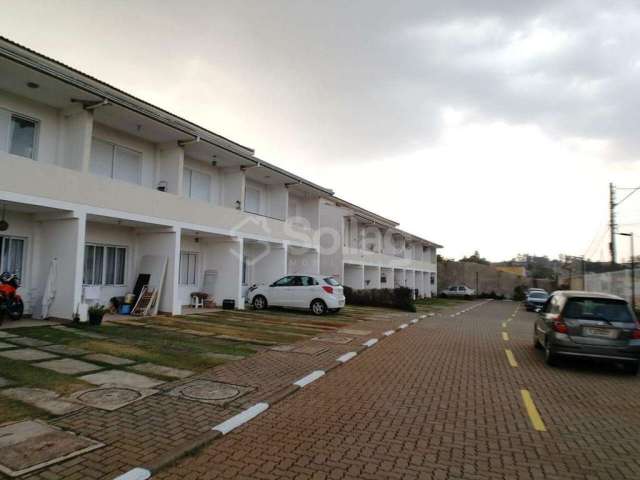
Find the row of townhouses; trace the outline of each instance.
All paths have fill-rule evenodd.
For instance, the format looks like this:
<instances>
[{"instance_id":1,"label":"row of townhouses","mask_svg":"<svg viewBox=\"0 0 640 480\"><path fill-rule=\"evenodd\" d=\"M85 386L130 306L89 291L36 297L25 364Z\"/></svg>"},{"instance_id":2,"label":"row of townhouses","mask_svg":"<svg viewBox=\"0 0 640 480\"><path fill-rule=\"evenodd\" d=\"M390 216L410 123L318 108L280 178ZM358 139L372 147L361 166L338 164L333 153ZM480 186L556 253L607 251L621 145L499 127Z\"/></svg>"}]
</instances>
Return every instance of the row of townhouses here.
<instances>
[{"instance_id":1,"label":"row of townhouses","mask_svg":"<svg viewBox=\"0 0 640 480\"><path fill-rule=\"evenodd\" d=\"M20 275L27 313L38 314L46 288L50 300L49 315L69 319L88 298L103 303L132 291L142 272L150 272L160 279L157 310L179 315L194 291L207 291L218 303L230 298L241 309L248 285L271 282L286 274L317 273L335 276L342 283L357 289L407 286L428 297L436 291L436 249L440 246L399 229L397 223L336 197L334 192L258 158L253 150L152 105L89 76L0 37L0 208L2 217L0 271L11 271ZM160 266L148 259L166 259Z\"/></svg>"}]
</instances>

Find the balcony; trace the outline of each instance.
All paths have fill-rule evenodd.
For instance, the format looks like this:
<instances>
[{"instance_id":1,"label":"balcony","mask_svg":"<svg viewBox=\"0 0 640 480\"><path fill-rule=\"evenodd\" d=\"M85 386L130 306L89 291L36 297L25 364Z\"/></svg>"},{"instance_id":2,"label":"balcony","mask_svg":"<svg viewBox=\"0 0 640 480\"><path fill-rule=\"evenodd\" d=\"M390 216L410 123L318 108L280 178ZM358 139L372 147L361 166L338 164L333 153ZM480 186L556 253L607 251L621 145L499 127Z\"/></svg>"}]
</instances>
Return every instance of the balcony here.
<instances>
[{"instance_id":1,"label":"balcony","mask_svg":"<svg viewBox=\"0 0 640 480\"><path fill-rule=\"evenodd\" d=\"M392 268L418 270L431 271L435 271L435 264L428 262L410 259L403 256L398 256L391 254L381 253L348 247L343 247L343 263L374 265L386 268Z\"/></svg>"},{"instance_id":2,"label":"balcony","mask_svg":"<svg viewBox=\"0 0 640 480\"><path fill-rule=\"evenodd\" d=\"M0 190L6 191L26 196L43 198L71 209L84 206L93 207L93 213L97 213L102 209L119 212L152 220L161 220L194 229L202 228L213 232L229 234L238 234L256 239L290 241L298 245L312 245L314 232L311 228L275 219L253 215L231 208L216 206L183 198L146 187L127 183L27 159L20 159L0 151L0 169L12 175L0 175Z\"/></svg>"}]
</instances>

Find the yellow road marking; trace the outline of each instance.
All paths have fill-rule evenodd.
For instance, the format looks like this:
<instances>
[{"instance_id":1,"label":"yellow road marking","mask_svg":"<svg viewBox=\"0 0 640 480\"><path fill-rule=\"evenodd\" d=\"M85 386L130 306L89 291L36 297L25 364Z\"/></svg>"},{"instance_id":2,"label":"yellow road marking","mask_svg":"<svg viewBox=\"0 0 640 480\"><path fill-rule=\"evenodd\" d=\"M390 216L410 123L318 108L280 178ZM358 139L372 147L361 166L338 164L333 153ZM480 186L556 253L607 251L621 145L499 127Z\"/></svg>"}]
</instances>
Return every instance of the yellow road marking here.
<instances>
[{"instance_id":1,"label":"yellow road marking","mask_svg":"<svg viewBox=\"0 0 640 480\"><path fill-rule=\"evenodd\" d=\"M510 349L505 349L505 352L509 363L511 367L515 368L518 367L518 364L513 353Z\"/></svg>"},{"instance_id":2,"label":"yellow road marking","mask_svg":"<svg viewBox=\"0 0 640 480\"><path fill-rule=\"evenodd\" d=\"M523 388L521 391L522 398L533 428L537 431L546 432L546 427L537 409L529 391Z\"/></svg>"},{"instance_id":3,"label":"yellow road marking","mask_svg":"<svg viewBox=\"0 0 640 480\"><path fill-rule=\"evenodd\" d=\"M506 332L502 332L502 337L504 341L508 341L509 339L508 333Z\"/></svg>"}]
</instances>

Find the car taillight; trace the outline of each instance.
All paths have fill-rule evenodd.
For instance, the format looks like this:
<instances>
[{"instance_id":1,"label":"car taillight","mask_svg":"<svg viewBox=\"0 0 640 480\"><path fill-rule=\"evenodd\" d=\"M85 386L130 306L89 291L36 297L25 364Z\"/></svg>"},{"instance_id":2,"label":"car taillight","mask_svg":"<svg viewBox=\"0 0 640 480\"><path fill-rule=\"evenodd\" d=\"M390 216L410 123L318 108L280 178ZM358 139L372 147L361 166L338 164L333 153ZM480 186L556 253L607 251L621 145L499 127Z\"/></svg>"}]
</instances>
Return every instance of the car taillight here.
<instances>
[{"instance_id":1,"label":"car taillight","mask_svg":"<svg viewBox=\"0 0 640 480\"><path fill-rule=\"evenodd\" d=\"M632 339L640 339L640 328L636 328L633 332L632 335Z\"/></svg>"},{"instance_id":2,"label":"car taillight","mask_svg":"<svg viewBox=\"0 0 640 480\"><path fill-rule=\"evenodd\" d=\"M330 294L333 294L333 288L330 286L322 286L322 289L326 292Z\"/></svg>"},{"instance_id":3,"label":"car taillight","mask_svg":"<svg viewBox=\"0 0 640 480\"><path fill-rule=\"evenodd\" d=\"M556 319L553 322L553 323L552 327L555 332L560 333L567 334L568 332L568 328L566 324L564 322L561 315L558 315Z\"/></svg>"}]
</instances>

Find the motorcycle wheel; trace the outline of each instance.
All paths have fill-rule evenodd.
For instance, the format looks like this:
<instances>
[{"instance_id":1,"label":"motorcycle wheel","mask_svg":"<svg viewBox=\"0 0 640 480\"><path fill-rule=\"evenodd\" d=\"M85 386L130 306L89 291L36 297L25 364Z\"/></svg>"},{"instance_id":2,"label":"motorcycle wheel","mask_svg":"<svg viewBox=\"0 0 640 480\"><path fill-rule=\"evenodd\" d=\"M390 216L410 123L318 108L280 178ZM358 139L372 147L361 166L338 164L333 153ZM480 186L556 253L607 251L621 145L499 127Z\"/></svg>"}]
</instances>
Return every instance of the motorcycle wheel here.
<instances>
[{"instance_id":1,"label":"motorcycle wheel","mask_svg":"<svg viewBox=\"0 0 640 480\"><path fill-rule=\"evenodd\" d=\"M18 320L22 317L24 310L24 306L23 301L20 299L10 304L7 308L7 314L10 319L14 321Z\"/></svg>"}]
</instances>

